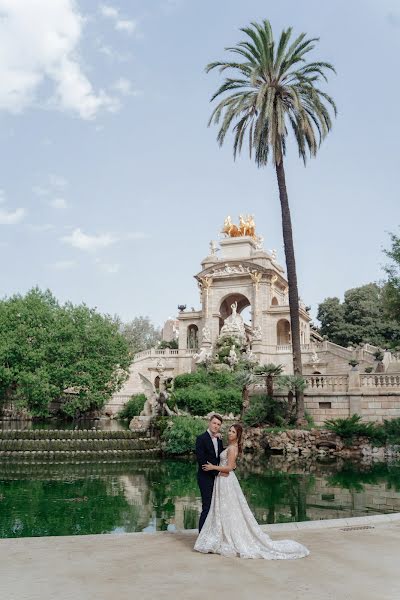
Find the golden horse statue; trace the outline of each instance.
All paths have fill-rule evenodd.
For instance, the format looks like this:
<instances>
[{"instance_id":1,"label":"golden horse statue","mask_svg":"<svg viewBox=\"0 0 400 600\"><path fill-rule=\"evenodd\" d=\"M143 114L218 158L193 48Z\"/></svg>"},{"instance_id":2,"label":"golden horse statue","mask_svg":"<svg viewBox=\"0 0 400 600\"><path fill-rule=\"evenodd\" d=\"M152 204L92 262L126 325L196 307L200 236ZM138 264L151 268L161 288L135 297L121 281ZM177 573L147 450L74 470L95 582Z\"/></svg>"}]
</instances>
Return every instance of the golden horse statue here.
<instances>
[{"instance_id":1,"label":"golden horse statue","mask_svg":"<svg viewBox=\"0 0 400 600\"><path fill-rule=\"evenodd\" d=\"M257 239L255 231L255 224L254 219L252 215L247 215L244 217L243 215L239 215L239 224L238 226L232 223L231 217L229 216L225 218L222 233L226 234L229 237L235 237L248 236Z\"/></svg>"}]
</instances>

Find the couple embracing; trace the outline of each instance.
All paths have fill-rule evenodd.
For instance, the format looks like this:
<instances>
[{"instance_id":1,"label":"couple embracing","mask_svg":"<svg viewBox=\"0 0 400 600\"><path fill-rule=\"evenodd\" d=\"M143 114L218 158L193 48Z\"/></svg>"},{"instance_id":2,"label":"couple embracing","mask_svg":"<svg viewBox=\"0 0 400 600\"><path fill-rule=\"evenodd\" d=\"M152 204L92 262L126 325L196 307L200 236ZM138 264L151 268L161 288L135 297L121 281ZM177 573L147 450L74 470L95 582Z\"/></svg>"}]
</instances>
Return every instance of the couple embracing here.
<instances>
[{"instance_id":1,"label":"couple embracing","mask_svg":"<svg viewBox=\"0 0 400 600\"><path fill-rule=\"evenodd\" d=\"M262 531L248 505L235 473L236 461L242 450L242 425L233 423L228 432L228 445L225 450L219 434L223 420L217 413L210 416L207 431L196 438L196 453L198 465L198 480L202 501L202 510L199 523L199 535L194 546L195 550L204 553L216 553L230 557L274 559L296 559L309 555L309 550L297 542L289 540L273 541Z\"/></svg>"}]
</instances>

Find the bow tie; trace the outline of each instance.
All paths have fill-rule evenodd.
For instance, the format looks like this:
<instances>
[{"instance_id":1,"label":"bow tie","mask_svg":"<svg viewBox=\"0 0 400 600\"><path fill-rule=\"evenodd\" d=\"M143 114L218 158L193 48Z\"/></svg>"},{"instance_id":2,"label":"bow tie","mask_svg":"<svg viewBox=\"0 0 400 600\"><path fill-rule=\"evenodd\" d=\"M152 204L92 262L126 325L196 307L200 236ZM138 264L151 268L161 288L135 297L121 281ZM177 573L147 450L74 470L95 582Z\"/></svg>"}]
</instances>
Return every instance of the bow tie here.
<instances>
[{"instance_id":1,"label":"bow tie","mask_svg":"<svg viewBox=\"0 0 400 600\"><path fill-rule=\"evenodd\" d=\"M215 439L219 439L219 437L216 433L216 435L212 434L212 438Z\"/></svg>"}]
</instances>

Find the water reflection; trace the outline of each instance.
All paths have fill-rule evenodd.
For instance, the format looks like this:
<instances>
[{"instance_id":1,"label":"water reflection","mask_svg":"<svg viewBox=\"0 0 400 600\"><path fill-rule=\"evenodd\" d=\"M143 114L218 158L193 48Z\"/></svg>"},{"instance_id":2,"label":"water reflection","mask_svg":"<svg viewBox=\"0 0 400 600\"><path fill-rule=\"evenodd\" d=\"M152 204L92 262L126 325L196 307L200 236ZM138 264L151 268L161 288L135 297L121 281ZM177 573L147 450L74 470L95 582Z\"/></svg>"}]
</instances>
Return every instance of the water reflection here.
<instances>
[{"instance_id":1,"label":"water reflection","mask_svg":"<svg viewBox=\"0 0 400 600\"><path fill-rule=\"evenodd\" d=\"M189 460L157 460L146 461L51 464L0 462L0 537L16 537L166 530L196 528L201 503L196 482L196 464ZM243 462L237 473L250 505L260 523L269 523L345 517L386 512L400 512L400 463L364 465L339 460L324 462L314 460L292 461L280 456L274 456L261 462Z\"/></svg>"}]
</instances>

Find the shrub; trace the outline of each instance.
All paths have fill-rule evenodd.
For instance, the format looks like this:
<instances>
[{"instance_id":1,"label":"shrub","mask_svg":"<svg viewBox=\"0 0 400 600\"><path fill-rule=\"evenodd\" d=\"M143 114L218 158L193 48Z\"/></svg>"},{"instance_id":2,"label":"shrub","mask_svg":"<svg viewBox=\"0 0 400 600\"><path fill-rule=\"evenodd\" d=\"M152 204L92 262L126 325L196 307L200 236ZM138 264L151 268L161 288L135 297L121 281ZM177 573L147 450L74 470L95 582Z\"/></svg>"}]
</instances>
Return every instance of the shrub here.
<instances>
[{"instance_id":1,"label":"shrub","mask_svg":"<svg viewBox=\"0 0 400 600\"><path fill-rule=\"evenodd\" d=\"M235 382L234 376L231 372L221 371L216 371L208 372L204 369L200 369L194 373L191 373L177 376L174 381L174 388L173 399L178 407L188 410L192 414L202 416L213 410L226 414L231 412L238 414L241 408L241 389Z\"/></svg>"},{"instance_id":2,"label":"shrub","mask_svg":"<svg viewBox=\"0 0 400 600\"><path fill-rule=\"evenodd\" d=\"M277 425L279 426L284 424L287 408L287 404L285 401L277 400L268 396L258 395L252 397L249 409L245 412L243 419L244 423L249 426L253 426L265 424Z\"/></svg>"},{"instance_id":3,"label":"shrub","mask_svg":"<svg viewBox=\"0 0 400 600\"><path fill-rule=\"evenodd\" d=\"M132 396L127 402L122 409L118 414L118 418L126 418L130 420L135 416L139 415L143 409L147 398L146 398L145 394L138 394Z\"/></svg>"},{"instance_id":4,"label":"shrub","mask_svg":"<svg viewBox=\"0 0 400 600\"><path fill-rule=\"evenodd\" d=\"M189 417L173 417L169 422L162 435L162 439L165 444L165 450L166 454L173 455L186 454L194 451L196 438L199 435L207 428L206 422L201 419L197 419Z\"/></svg>"},{"instance_id":5,"label":"shrub","mask_svg":"<svg viewBox=\"0 0 400 600\"><path fill-rule=\"evenodd\" d=\"M206 414L216 406L218 397L217 392L209 386L202 384L196 384L190 387L180 388L174 392L174 396L177 406L186 410L193 414L202 416Z\"/></svg>"},{"instance_id":6,"label":"shrub","mask_svg":"<svg viewBox=\"0 0 400 600\"><path fill-rule=\"evenodd\" d=\"M240 389L231 386L217 390L217 398L215 406L216 411L222 414L227 414L232 413L236 415L240 413L242 404L242 395Z\"/></svg>"},{"instance_id":7,"label":"shrub","mask_svg":"<svg viewBox=\"0 0 400 600\"><path fill-rule=\"evenodd\" d=\"M326 428L334 432L347 442L351 442L355 436L361 436L370 438L371 442L377 444L381 444L385 442L385 431L382 425L380 425L373 423L365 423L361 421L361 416L356 414L355 414L348 418L342 418L329 420L325 421Z\"/></svg>"},{"instance_id":8,"label":"shrub","mask_svg":"<svg viewBox=\"0 0 400 600\"><path fill-rule=\"evenodd\" d=\"M385 434L386 440L389 443L396 444L400 444L400 418L389 420L385 420L383 424L383 429Z\"/></svg>"}]
</instances>

